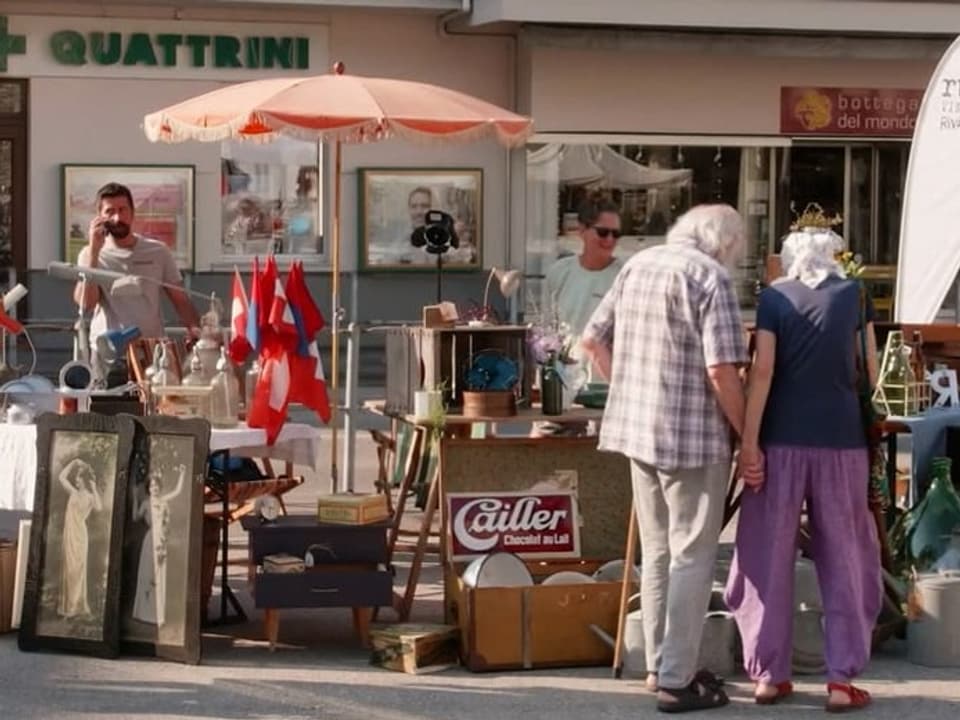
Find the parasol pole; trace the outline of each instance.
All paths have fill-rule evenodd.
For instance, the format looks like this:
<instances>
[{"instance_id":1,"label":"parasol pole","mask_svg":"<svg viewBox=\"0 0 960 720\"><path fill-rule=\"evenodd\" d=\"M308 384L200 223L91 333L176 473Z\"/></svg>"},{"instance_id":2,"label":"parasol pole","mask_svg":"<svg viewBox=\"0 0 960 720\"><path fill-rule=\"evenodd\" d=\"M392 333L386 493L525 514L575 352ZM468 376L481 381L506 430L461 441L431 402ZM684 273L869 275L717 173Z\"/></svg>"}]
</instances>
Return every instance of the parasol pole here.
<instances>
[{"instance_id":1,"label":"parasol pole","mask_svg":"<svg viewBox=\"0 0 960 720\"><path fill-rule=\"evenodd\" d=\"M332 296L331 301L332 325L331 372L332 376L331 413L331 480L333 493L338 490L338 469L337 465L338 435L339 383L339 339L340 317L340 216L341 194L341 143L338 138L334 143L334 199L332 233Z\"/></svg>"}]
</instances>

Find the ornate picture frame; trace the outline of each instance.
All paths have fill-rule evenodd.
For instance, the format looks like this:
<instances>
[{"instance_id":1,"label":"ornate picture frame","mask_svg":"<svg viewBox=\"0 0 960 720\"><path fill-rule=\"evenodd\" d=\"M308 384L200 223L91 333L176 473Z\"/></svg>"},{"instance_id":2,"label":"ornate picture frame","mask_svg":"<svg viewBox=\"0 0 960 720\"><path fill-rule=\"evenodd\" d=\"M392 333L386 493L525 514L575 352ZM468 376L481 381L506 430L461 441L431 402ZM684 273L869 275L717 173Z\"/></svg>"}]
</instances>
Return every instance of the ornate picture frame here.
<instances>
[{"instance_id":1,"label":"ornate picture frame","mask_svg":"<svg viewBox=\"0 0 960 720\"><path fill-rule=\"evenodd\" d=\"M134 421L129 417L92 414L60 415L45 413L37 419L37 478L29 557L19 639L21 650L58 649L114 658L119 652L119 628L118 616L128 472L135 435Z\"/></svg>"},{"instance_id":2,"label":"ornate picture frame","mask_svg":"<svg viewBox=\"0 0 960 720\"><path fill-rule=\"evenodd\" d=\"M199 663L201 654L201 632L200 581L202 552L203 494L211 432L210 423L203 419L150 416L137 418L136 450L129 487L123 546L123 569L120 599L121 644L124 648L190 664Z\"/></svg>"},{"instance_id":3,"label":"ornate picture frame","mask_svg":"<svg viewBox=\"0 0 960 720\"><path fill-rule=\"evenodd\" d=\"M165 243L173 253L180 270L192 270L194 266L195 186L195 167L191 165L129 165L61 164L62 197L62 237L63 259L67 262L75 263L81 249L86 245L89 223L98 211L95 197L98 189L109 182L119 182L130 189L134 199L134 214L133 231Z\"/></svg>"},{"instance_id":4,"label":"ornate picture frame","mask_svg":"<svg viewBox=\"0 0 960 720\"><path fill-rule=\"evenodd\" d=\"M452 216L460 245L443 254L443 271L473 271L482 269L483 251L482 223L483 217L483 170L479 168L359 168L359 231L358 266L360 271L431 271L437 267L437 256L413 245L411 236L415 228L423 225L427 210L440 210Z\"/></svg>"}]
</instances>

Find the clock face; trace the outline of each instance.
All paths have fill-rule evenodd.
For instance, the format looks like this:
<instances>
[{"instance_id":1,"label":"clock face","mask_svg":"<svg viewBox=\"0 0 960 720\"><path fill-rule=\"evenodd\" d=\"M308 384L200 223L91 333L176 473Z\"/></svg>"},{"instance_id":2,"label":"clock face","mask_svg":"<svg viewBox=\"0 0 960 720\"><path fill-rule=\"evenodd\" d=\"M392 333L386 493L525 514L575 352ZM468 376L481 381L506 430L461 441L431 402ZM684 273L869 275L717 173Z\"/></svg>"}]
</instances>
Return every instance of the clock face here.
<instances>
[{"instance_id":1,"label":"clock face","mask_svg":"<svg viewBox=\"0 0 960 720\"><path fill-rule=\"evenodd\" d=\"M260 517L265 521L274 521L279 515L281 510L279 501L275 496L269 495L265 495L258 499L257 504L257 511Z\"/></svg>"}]
</instances>

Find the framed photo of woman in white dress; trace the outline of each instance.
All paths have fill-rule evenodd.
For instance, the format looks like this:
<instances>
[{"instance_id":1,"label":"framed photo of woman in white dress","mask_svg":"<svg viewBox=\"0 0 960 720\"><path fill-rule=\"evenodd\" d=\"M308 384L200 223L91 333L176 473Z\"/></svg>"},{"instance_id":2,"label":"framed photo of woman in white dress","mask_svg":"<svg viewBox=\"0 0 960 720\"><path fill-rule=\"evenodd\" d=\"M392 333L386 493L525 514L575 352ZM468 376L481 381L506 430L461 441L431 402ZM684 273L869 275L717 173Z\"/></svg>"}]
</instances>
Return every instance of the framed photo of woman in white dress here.
<instances>
[{"instance_id":1,"label":"framed photo of woman in white dress","mask_svg":"<svg viewBox=\"0 0 960 720\"><path fill-rule=\"evenodd\" d=\"M128 495L123 552L123 576L121 594L121 640L123 647L189 663L198 663L200 658L200 571L202 552L203 488L210 437L210 425L206 420L152 416L135 418L138 427L134 465Z\"/></svg>"},{"instance_id":2,"label":"framed photo of woman in white dress","mask_svg":"<svg viewBox=\"0 0 960 720\"><path fill-rule=\"evenodd\" d=\"M121 572L121 558L128 471L136 426L130 417L83 414L63 416L44 413L37 421L37 482L19 644L22 650L63 649L112 658L119 653L119 630L118 615Z\"/></svg>"}]
</instances>

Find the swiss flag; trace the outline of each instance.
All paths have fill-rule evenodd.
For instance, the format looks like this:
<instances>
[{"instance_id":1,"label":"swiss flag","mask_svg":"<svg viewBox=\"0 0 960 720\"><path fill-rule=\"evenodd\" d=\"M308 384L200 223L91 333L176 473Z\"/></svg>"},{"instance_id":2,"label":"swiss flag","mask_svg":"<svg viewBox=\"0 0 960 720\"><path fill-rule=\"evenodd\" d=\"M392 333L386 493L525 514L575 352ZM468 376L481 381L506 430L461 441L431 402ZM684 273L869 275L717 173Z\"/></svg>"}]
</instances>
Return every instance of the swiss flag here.
<instances>
[{"instance_id":1,"label":"swiss flag","mask_svg":"<svg viewBox=\"0 0 960 720\"><path fill-rule=\"evenodd\" d=\"M297 344L298 328L295 322L294 315L282 283L279 277L276 277L272 305L268 320L270 326L275 333L284 347L291 349Z\"/></svg>"},{"instance_id":2,"label":"swiss flag","mask_svg":"<svg viewBox=\"0 0 960 720\"><path fill-rule=\"evenodd\" d=\"M291 371L286 351L280 347L263 351L260 358L262 368L253 395L252 403L247 415L247 423L249 427L265 429L267 445L274 444L286 420L291 386Z\"/></svg>"},{"instance_id":3,"label":"swiss flag","mask_svg":"<svg viewBox=\"0 0 960 720\"><path fill-rule=\"evenodd\" d=\"M236 364L242 364L246 359L252 348L247 336L248 312L248 303L245 291L240 276L239 271L235 268L232 291L231 316L231 334L228 349L228 353L232 361Z\"/></svg>"}]
</instances>

